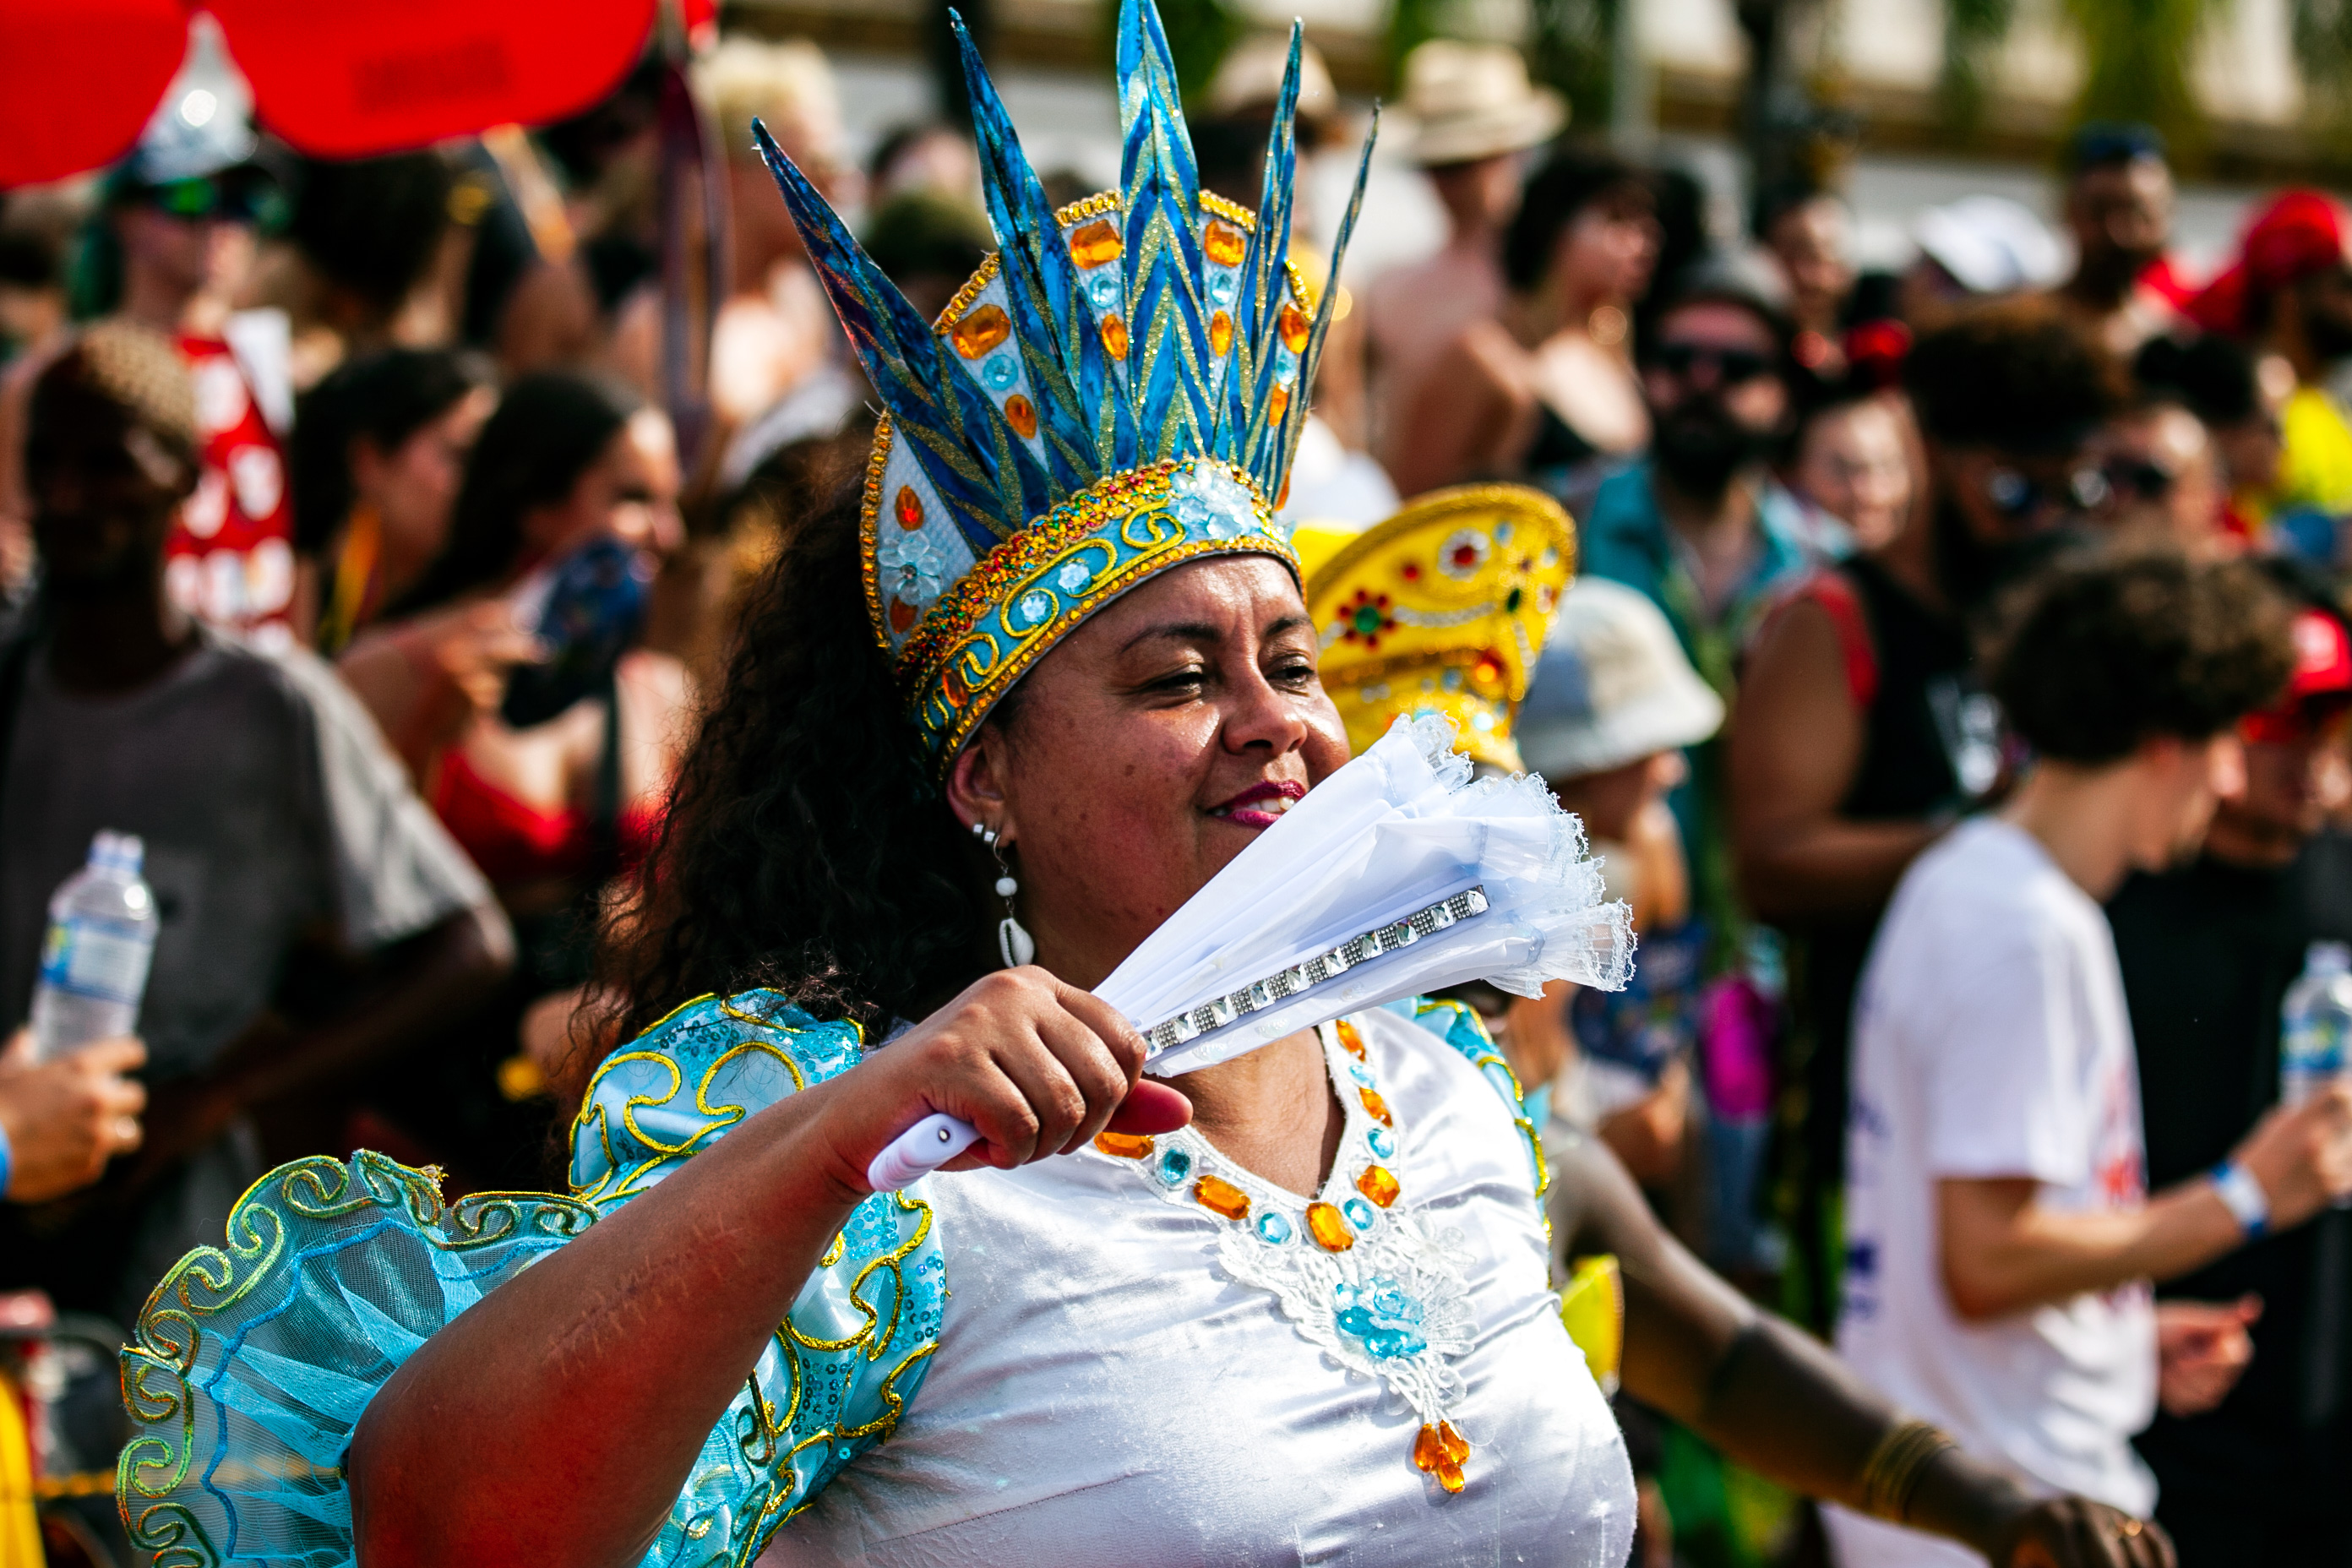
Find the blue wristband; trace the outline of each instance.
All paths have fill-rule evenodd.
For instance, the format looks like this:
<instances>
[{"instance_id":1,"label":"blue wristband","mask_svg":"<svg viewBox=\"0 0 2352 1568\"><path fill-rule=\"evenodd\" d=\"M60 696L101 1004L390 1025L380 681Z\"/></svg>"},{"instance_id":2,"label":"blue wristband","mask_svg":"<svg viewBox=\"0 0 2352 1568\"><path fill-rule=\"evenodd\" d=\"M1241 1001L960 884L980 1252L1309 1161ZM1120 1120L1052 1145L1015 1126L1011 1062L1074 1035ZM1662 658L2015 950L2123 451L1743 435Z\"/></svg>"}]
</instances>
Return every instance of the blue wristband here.
<instances>
[{"instance_id":1,"label":"blue wristband","mask_svg":"<svg viewBox=\"0 0 2352 1568\"><path fill-rule=\"evenodd\" d=\"M0 1127L0 1195L5 1195L13 1175L13 1151L5 1129Z\"/></svg>"},{"instance_id":2,"label":"blue wristband","mask_svg":"<svg viewBox=\"0 0 2352 1568\"><path fill-rule=\"evenodd\" d=\"M2218 1196L2237 1220L2246 1239L2253 1239L2263 1236L2268 1227L2269 1209L2267 1196L2257 1179L2235 1160L2224 1160L2210 1173Z\"/></svg>"}]
</instances>

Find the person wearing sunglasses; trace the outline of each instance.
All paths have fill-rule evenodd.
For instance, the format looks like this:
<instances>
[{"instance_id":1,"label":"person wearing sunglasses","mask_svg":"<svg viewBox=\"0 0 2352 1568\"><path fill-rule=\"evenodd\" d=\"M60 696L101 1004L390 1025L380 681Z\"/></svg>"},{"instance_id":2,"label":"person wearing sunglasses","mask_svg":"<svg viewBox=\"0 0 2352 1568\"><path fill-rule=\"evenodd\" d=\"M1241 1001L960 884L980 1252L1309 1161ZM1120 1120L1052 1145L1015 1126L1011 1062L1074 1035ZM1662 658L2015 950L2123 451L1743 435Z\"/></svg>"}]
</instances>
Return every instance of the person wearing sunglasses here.
<instances>
[{"instance_id":1,"label":"person wearing sunglasses","mask_svg":"<svg viewBox=\"0 0 2352 1568\"><path fill-rule=\"evenodd\" d=\"M1922 432L1928 489L1910 523L1887 542L1817 574L1791 592L1762 626L1744 664L1727 743L1729 832L1739 891L1751 909L1790 941L1792 1023L1781 1071L1806 1085L1808 1110L1783 1174L1794 1197L1791 1269L1804 1312L1826 1328L1843 1257L1834 1213L1844 1173L1847 1050L1855 985L1886 900L1915 857L2008 782L2000 711L1979 680L1972 628L2000 594L2075 531L2107 495L2092 441L2121 396L2111 360L2086 334L2045 312L1990 309L1924 335L1906 358L1903 383Z\"/></svg>"},{"instance_id":2,"label":"person wearing sunglasses","mask_svg":"<svg viewBox=\"0 0 2352 1568\"><path fill-rule=\"evenodd\" d=\"M1766 607L1789 585L1845 552L1851 536L1798 502L1770 474L1769 464L1794 424L1788 365L1791 330L1776 274L1763 263L1705 262L1677 279L1640 358L1640 382L1654 433L1648 458L1601 483L1579 541L1584 574L1624 584L1647 596L1664 612L1685 652L1708 684L1728 700L1737 659ZM1736 904L1728 871L1721 741L1712 739L1689 752L1689 776L1669 797L1689 858L1694 913L1713 932L1712 952L1737 952L1745 918Z\"/></svg>"},{"instance_id":3,"label":"person wearing sunglasses","mask_svg":"<svg viewBox=\"0 0 2352 1568\"><path fill-rule=\"evenodd\" d=\"M2096 487L2105 490L2104 511L2116 528L2136 537L2159 540L2196 557L2239 553L2243 538L2223 530L2226 499L2217 443L2201 419L2178 398L2153 395L2111 425L2102 439Z\"/></svg>"},{"instance_id":4,"label":"person wearing sunglasses","mask_svg":"<svg viewBox=\"0 0 2352 1568\"><path fill-rule=\"evenodd\" d=\"M282 439L292 412L283 318L234 310L262 220L278 217L277 185L253 160L257 140L240 114L218 104L193 125L194 97L163 110L134 150L105 176L103 203L85 238L73 285L78 314L121 320L173 339L196 385L200 468L197 484L166 542L166 585L176 605L212 626L279 648L293 646L296 630L293 522Z\"/></svg>"},{"instance_id":5,"label":"person wearing sunglasses","mask_svg":"<svg viewBox=\"0 0 2352 1568\"><path fill-rule=\"evenodd\" d=\"M2347 715L2352 715L2352 639L2322 580L2276 562L2269 569L2296 597L2294 673L2277 701L2240 722L2243 788L2221 801L2199 858L2181 868L2130 878L2108 905L2137 1054L2150 1185L2170 1184L2212 1167L2278 1100L2283 1001L2314 942L2352 941L2352 836L2327 820L2352 792L2347 768ZM2271 1236L2163 1289L2162 1295L2220 1304L2252 1339L2252 1363L2225 1398L2162 1411L2137 1445L2160 1484L2158 1516L2178 1537L2183 1563L2288 1564L2338 1561L2352 1532L2352 1501L2340 1484L2341 1457L2352 1443L2352 1311L2347 1311L2347 1215L2334 1211L2299 1230Z\"/></svg>"}]
</instances>

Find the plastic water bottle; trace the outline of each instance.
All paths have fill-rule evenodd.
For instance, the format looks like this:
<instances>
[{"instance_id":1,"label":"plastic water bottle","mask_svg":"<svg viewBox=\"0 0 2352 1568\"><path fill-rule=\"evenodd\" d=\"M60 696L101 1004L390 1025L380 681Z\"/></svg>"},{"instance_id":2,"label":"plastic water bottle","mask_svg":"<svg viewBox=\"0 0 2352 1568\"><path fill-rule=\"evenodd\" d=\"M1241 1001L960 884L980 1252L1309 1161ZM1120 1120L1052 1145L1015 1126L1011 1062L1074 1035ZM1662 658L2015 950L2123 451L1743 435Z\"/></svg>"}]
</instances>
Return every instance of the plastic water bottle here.
<instances>
[{"instance_id":1,"label":"plastic water bottle","mask_svg":"<svg viewBox=\"0 0 2352 1568\"><path fill-rule=\"evenodd\" d=\"M2304 973L2290 985L2284 999L2281 1057L2281 1100L2288 1106L2296 1105L2344 1076L2352 1066L2347 1048L2352 1046L2352 944L2318 941L2308 947Z\"/></svg>"},{"instance_id":2,"label":"plastic water bottle","mask_svg":"<svg viewBox=\"0 0 2352 1568\"><path fill-rule=\"evenodd\" d=\"M50 901L48 928L30 1010L36 1059L49 1060L98 1040L131 1034L143 996L159 925L154 898L142 877L143 844L139 837L101 831L94 838L85 868L61 884Z\"/></svg>"}]
</instances>

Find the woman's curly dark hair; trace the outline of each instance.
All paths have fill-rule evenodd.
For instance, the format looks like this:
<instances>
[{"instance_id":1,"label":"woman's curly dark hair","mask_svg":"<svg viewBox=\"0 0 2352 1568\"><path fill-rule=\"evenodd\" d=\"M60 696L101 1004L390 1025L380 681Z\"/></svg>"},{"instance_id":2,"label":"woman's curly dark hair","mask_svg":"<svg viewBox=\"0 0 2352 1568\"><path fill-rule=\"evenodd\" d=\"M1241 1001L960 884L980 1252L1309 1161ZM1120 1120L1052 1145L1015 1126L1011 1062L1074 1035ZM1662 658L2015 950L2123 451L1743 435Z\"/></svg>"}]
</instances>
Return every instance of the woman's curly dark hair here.
<instances>
[{"instance_id":1,"label":"woman's curly dark hair","mask_svg":"<svg viewBox=\"0 0 2352 1568\"><path fill-rule=\"evenodd\" d=\"M857 492L854 489L787 531L780 553L745 601L721 689L676 778L661 840L641 874L633 910L610 923L597 970L618 1008L619 1039L633 1038L688 998L771 985L818 1016L854 1018L873 1037L895 1017L919 1017L994 964L984 858L941 801L866 616L860 577Z\"/></svg>"}]
</instances>

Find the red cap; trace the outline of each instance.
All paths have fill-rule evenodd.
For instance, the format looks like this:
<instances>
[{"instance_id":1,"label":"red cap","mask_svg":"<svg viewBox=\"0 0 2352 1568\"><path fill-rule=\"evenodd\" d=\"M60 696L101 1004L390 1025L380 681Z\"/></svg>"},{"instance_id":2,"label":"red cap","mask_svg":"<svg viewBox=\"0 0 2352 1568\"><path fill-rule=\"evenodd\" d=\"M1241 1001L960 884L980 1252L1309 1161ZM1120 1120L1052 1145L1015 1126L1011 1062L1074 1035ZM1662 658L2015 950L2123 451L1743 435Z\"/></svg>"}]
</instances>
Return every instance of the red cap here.
<instances>
[{"instance_id":1,"label":"red cap","mask_svg":"<svg viewBox=\"0 0 2352 1568\"><path fill-rule=\"evenodd\" d=\"M2293 741L2309 732L2315 703L2328 712L2352 704L2352 640L2340 620L2321 611L2306 609L2297 614L2291 626L2294 661L2284 693L2270 709L2250 716L2242 730L2246 739L2254 741Z\"/></svg>"},{"instance_id":2,"label":"red cap","mask_svg":"<svg viewBox=\"0 0 2352 1568\"><path fill-rule=\"evenodd\" d=\"M2292 626L2295 662L2287 688L2287 699L2297 701L2318 695L2352 692L2352 637L2348 637L2342 621L2321 611L2307 609L2297 614Z\"/></svg>"},{"instance_id":3,"label":"red cap","mask_svg":"<svg viewBox=\"0 0 2352 1568\"><path fill-rule=\"evenodd\" d=\"M2236 333L2246 330L2245 309L2248 294L2271 292L2312 274L2346 263L2346 225L2342 211L2330 198L2316 191L2305 189L2284 192L2252 219L2241 238L2241 258L2185 305L2184 314L2209 331Z\"/></svg>"}]
</instances>

